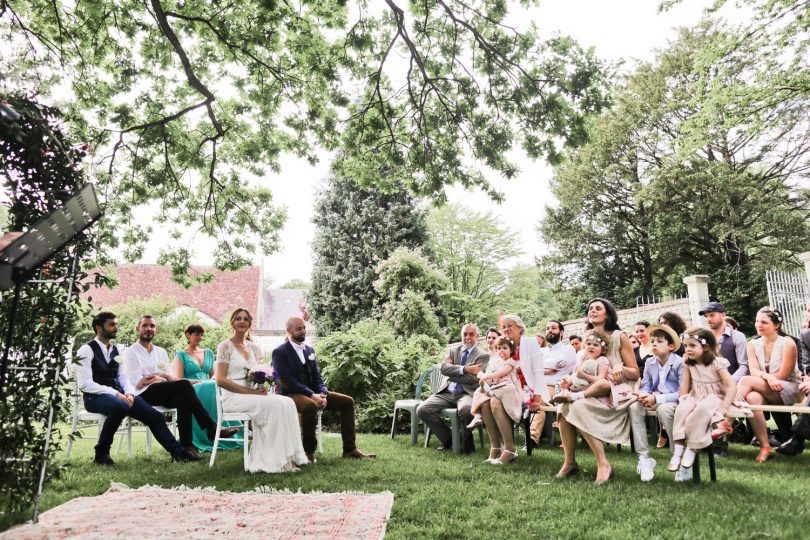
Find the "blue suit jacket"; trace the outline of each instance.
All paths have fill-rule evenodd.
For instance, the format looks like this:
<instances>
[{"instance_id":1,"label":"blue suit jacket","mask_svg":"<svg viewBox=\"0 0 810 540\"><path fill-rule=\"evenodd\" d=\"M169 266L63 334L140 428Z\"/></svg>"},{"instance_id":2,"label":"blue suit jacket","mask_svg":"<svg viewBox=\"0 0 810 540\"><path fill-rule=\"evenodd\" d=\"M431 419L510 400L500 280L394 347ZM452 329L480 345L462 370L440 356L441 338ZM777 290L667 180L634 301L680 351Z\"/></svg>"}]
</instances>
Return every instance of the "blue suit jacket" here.
<instances>
[{"instance_id":1,"label":"blue suit jacket","mask_svg":"<svg viewBox=\"0 0 810 540\"><path fill-rule=\"evenodd\" d=\"M319 371L312 347L305 345L304 354L306 360L305 367L309 372L312 382L312 387L308 386L307 380L301 380L300 374L301 360L290 342L285 342L274 350L272 354L272 365L277 372L282 383L281 390L281 395L304 394L311 397L314 393L328 393L327 388ZM312 355L313 359L308 358Z\"/></svg>"}]
</instances>

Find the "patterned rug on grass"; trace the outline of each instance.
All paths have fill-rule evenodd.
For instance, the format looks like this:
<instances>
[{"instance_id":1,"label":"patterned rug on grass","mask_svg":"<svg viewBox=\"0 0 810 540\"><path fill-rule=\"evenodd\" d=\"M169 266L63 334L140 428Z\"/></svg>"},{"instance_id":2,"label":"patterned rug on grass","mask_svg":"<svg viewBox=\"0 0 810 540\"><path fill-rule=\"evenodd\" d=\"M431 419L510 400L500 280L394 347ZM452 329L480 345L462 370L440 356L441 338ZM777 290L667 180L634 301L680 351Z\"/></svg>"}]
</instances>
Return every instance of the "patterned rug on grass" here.
<instances>
[{"instance_id":1,"label":"patterned rug on grass","mask_svg":"<svg viewBox=\"0 0 810 540\"><path fill-rule=\"evenodd\" d=\"M393 502L393 494L389 492L374 494L348 493L295 493L262 488L246 493L221 492L211 488L195 489L182 486L171 489L149 486L132 489L120 484L114 484L101 496L77 498L41 514L38 524L25 524L0 534L0 539L33 539L186 538L203 539L223 538L299 539L303 538L358 539L382 539Z\"/></svg>"}]
</instances>

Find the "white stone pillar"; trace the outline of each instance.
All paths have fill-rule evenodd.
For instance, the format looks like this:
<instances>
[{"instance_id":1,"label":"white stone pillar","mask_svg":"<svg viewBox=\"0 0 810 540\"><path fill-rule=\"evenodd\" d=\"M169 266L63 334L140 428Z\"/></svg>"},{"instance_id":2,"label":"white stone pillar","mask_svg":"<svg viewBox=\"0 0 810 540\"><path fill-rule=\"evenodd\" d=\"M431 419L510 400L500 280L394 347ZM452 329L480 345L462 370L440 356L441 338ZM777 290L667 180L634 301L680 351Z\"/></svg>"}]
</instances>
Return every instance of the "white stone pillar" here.
<instances>
[{"instance_id":1,"label":"white stone pillar","mask_svg":"<svg viewBox=\"0 0 810 540\"><path fill-rule=\"evenodd\" d=\"M804 252L798 255L799 260L804 264L804 266L808 281L810 281L810 251Z\"/></svg>"},{"instance_id":2,"label":"white stone pillar","mask_svg":"<svg viewBox=\"0 0 810 540\"><path fill-rule=\"evenodd\" d=\"M708 275L691 275L682 279L683 283L687 285L690 312L691 316L691 326L707 327L705 320L698 312L709 302L709 291L708 286L710 279Z\"/></svg>"}]
</instances>

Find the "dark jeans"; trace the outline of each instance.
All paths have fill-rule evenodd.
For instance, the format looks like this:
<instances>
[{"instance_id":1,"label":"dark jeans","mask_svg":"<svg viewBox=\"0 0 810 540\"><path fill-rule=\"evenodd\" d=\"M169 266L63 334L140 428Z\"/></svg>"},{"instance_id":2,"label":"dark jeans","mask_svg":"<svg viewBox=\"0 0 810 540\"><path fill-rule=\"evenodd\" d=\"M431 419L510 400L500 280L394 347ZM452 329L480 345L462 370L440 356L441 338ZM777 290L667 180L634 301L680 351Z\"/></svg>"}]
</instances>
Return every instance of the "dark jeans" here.
<instances>
[{"instance_id":1,"label":"dark jeans","mask_svg":"<svg viewBox=\"0 0 810 540\"><path fill-rule=\"evenodd\" d=\"M327 405L325 410L340 412L341 434L344 453L356 450L356 434L354 401L352 397L334 392L329 392L327 398ZM290 396L295 403L298 412L301 416L302 440L304 449L307 454L313 454L317 447L316 429L317 425L317 407L313 399L303 394L294 394Z\"/></svg>"},{"instance_id":2,"label":"dark jeans","mask_svg":"<svg viewBox=\"0 0 810 540\"><path fill-rule=\"evenodd\" d=\"M164 449L171 454L175 455L182 450L182 447L169 430L162 414L154 409L140 396L136 396L131 407L123 400L115 396L106 394L84 394L85 409L89 412L101 414L106 416L95 450L97 455L109 455L113 438L125 417L129 416L143 423L147 426Z\"/></svg>"},{"instance_id":3,"label":"dark jeans","mask_svg":"<svg viewBox=\"0 0 810 540\"><path fill-rule=\"evenodd\" d=\"M187 448L193 447L192 432L192 416L196 419L199 425L208 432L209 436L213 441L213 434L216 428L216 423L203 407L190 381L184 380L171 381L151 384L140 396L149 404L172 408L176 408L178 412L178 427L180 443Z\"/></svg>"}]
</instances>

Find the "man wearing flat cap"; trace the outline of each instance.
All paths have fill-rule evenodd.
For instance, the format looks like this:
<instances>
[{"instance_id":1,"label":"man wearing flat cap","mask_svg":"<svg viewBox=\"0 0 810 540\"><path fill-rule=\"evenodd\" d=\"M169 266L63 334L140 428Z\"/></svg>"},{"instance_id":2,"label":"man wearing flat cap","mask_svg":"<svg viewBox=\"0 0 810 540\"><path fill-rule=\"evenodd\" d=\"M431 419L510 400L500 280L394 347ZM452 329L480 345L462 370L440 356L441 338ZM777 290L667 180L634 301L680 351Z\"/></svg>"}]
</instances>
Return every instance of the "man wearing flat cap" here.
<instances>
[{"instance_id":1,"label":"man wearing flat cap","mask_svg":"<svg viewBox=\"0 0 810 540\"><path fill-rule=\"evenodd\" d=\"M703 316L708 326L717 339L720 356L729 361L729 371L736 384L743 377L749 374L747 355L747 341L745 335L741 332L732 328L726 321L726 310L723 304L719 302L710 302L699 311L699 315ZM728 442L725 438L714 441L714 452L717 457L723 457L727 455Z\"/></svg>"},{"instance_id":2,"label":"man wearing flat cap","mask_svg":"<svg viewBox=\"0 0 810 540\"><path fill-rule=\"evenodd\" d=\"M741 332L732 328L726 321L726 310L723 304L718 302L710 302L699 311L699 315L703 316L708 326L714 334L719 344L720 356L729 361L729 372L737 384L742 377L749 375L747 353L747 341L745 335Z\"/></svg>"}]
</instances>

